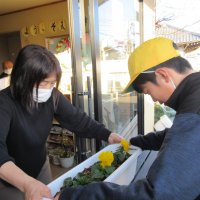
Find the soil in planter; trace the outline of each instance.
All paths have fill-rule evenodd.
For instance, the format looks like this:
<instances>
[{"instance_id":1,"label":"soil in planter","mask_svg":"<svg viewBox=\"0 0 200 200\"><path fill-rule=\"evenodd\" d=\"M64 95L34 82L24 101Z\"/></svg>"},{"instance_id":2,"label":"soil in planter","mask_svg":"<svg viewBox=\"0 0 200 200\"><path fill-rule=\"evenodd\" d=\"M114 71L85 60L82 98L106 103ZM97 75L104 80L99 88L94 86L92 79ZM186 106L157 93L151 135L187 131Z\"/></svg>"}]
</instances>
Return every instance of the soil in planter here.
<instances>
[{"instance_id":1,"label":"soil in planter","mask_svg":"<svg viewBox=\"0 0 200 200\"><path fill-rule=\"evenodd\" d=\"M130 157L130 154L124 151L123 147L119 147L115 153L113 153L114 157L114 160L111 166L109 167L102 168L100 162L97 162L88 168L86 168L81 172L77 174L74 178L69 177L64 180L64 183L62 188L61 189L61 190L65 188L66 187L73 187L79 185L85 185L94 182L98 182L103 181L110 175L124 162Z\"/></svg>"}]
</instances>

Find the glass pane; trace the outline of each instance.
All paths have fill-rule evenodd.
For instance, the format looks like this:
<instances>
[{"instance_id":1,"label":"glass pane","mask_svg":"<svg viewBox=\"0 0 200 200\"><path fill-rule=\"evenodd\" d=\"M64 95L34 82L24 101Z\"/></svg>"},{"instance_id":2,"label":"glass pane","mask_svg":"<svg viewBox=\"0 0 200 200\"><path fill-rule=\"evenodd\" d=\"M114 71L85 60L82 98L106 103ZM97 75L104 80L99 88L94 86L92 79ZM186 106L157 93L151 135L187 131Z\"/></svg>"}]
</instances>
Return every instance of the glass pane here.
<instances>
[{"instance_id":1,"label":"glass pane","mask_svg":"<svg viewBox=\"0 0 200 200\"><path fill-rule=\"evenodd\" d=\"M71 58L71 51L69 37L68 35L64 36L60 36L58 37L48 38L46 40L46 45L47 47L58 59L62 69L62 74L60 83L58 89L64 94L72 95L71 94L71 79L72 75Z\"/></svg>"},{"instance_id":2,"label":"glass pane","mask_svg":"<svg viewBox=\"0 0 200 200\"><path fill-rule=\"evenodd\" d=\"M124 94L125 95L120 94L125 87L129 80L128 66L127 64L128 58L130 54L139 43L139 20L138 22L139 8L138 1L130 0L112 0L104 1L100 0L99 3L99 21L100 43L101 61L102 95L103 123L111 130L118 133L124 133L127 127L136 123L135 117L137 112L137 100L136 93Z\"/></svg>"},{"instance_id":3,"label":"glass pane","mask_svg":"<svg viewBox=\"0 0 200 200\"><path fill-rule=\"evenodd\" d=\"M91 51L91 47L89 31L89 20L88 1L82 1L84 0L80 1L79 2L79 8L80 22L80 26L81 32L80 30L81 43L82 63L81 61L82 67L82 75L83 87L83 91L85 91L86 92L84 98L84 110L90 117L94 118L93 99L93 83L92 66Z\"/></svg>"}]
</instances>

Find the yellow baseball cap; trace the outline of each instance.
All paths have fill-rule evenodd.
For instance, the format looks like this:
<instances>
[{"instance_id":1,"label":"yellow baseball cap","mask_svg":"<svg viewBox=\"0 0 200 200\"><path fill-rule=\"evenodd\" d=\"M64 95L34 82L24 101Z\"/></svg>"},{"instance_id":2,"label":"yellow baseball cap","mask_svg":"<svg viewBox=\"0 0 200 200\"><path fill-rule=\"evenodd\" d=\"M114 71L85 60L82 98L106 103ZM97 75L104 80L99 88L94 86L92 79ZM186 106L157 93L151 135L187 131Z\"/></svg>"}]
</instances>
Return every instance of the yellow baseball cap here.
<instances>
[{"instance_id":1,"label":"yellow baseball cap","mask_svg":"<svg viewBox=\"0 0 200 200\"><path fill-rule=\"evenodd\" d=\"M149 69L170 59L175 57L180 56L180 54L177 49L176 50L173 46L173 41L169 39L162 37L158 37L146 41L143 43L133 51L129 57L128 62L128 66L129 70L130 80L126 87L123 91L122 93L125 93L133 91L134 89L132 85L136 78L143 72Z\"/></svg>"}]
</instances>

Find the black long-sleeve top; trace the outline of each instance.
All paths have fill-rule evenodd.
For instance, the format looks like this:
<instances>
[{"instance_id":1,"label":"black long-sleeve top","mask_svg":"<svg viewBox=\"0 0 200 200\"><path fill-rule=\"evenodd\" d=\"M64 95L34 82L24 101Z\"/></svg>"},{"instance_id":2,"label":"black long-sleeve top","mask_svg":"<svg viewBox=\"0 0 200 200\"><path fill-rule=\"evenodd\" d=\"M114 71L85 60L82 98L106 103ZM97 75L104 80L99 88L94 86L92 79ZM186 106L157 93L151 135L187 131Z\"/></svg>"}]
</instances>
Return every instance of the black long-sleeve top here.
<instances>
[{"instance_id":1,"label":"black long-sleeve top","mask_svg":"<svg viewBox=\"0 0 200 200\"><path fill-rule=\"evenodd\" d=\"M23 106L12 97L9 87L0 92L0 166L8 161L13 161L20 168L29 175L36 178L40 171L46 159L46 141L52 126L52 122L54 117L60 122L61 126L68 129L81 137L94 138L101 140L107 140L110 134L110 131L106 129L103 125L90 118L83 112L74 106L56 89L52 90L59 93L59 99L56 108L55 108L52 95L47 102L41 103L38 104L38 108L34 109L31 113L26 111Z\"/></svg>"}]
</instances>

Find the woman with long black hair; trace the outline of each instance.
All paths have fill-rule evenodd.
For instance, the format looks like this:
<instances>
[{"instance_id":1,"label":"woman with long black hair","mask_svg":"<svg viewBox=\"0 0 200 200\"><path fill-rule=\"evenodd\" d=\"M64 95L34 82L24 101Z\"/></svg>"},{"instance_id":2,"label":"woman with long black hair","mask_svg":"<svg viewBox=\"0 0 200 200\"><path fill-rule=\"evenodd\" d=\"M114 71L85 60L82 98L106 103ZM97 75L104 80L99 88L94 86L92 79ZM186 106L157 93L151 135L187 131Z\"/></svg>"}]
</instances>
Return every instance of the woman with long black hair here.
<instances>
[{"instance_id":1,"label":"woman with long black hair","mask_svg":"<svg viewBox=\"0 0 200 200\"><path fill-rule=\"evenodd\" d=\"M79 109L73 106L63 95L57 88L62 72L58 61L54 55L44 47L37 45L28 45L20 51L13 68L10 86L0 92L0 199L7 200L15 199L38 200L43 197L47 197L51 198L51 194L46 184L51 181L51 176L49 164L46 153L46 140L52 126L54 116L61 126L68 129L81 137L94 138L107 141L110 143L116 143L121 141L121 137L105 128L104 125L99 123L92 119Z\"/></svg>"}]
</instances>

